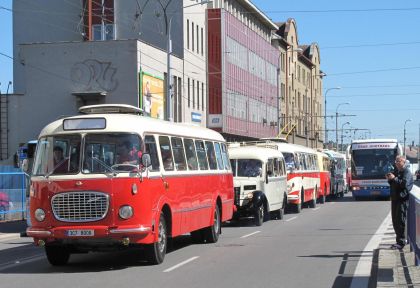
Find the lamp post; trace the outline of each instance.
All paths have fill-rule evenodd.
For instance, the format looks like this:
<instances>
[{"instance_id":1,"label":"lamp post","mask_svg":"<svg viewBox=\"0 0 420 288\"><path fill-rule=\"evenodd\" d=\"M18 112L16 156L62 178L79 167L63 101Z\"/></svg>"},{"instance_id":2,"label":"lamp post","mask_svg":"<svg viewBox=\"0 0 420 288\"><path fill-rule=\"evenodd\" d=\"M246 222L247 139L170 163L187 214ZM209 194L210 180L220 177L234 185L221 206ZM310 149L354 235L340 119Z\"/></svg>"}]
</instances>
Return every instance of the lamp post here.
<instances>
[{"instance_id":1,"label":"lamp post","mask_svg":"<svg viewBox=\"0 0 420 288\"><path fill-rule=\"evenodd\" d=\"M407 119L406 121L405 119L404 127L404 131L403 146L403 155L407 154L405 152L406 148L405 150L406 146L405 144L406 142L406 126L407 122L410 122L411 120L412 119Z\"/></svg>"},{"instance_id":2,"label":"lamp post","mask_svg":"<svg viewBox=\"0 0 420 288\"><path fill-rule=\"evenodd\" d=\"M347 105L351 104L348 102L344 102L346 103L341 103L337 105L336 112L336 151L338 151L338 110L341 105Z\"/></svg>"},{"instance_id":3,"label":"lamp post","mask_svg":"<svg viewBox=\"0 0 420 288\"><path fill-rule=\"evenodd\" d=\"M335 87L327 89L324 95L324 125L325 135L324 133L325 140L325 144L329 143L328 142L328 138L327 121L327 95L329 91L334 90L340 90L341 88L342 87L338 86L336 87ZM326 74L323 75L326 76Z\"/></svg>"},{"instance_id":4,"label":"lamp post","mask_svg":"<svg viewBox=\"0 0 420 288\"><path fill-rule=\"evenodd\" d=\"M172 89L171 62L172 46L171 29L173 13L168 20L167 9L172 0L168 0L165 7L161 2L162 1L157 1L161 6L164 13L166 30L167 36L167 78L166 109L166 115L167 120L173 122L172 109ZM182 7L187 8L194 6L207 4L212 2L212 0L202 0L202 1L189 5Z\"/></svg>"},{"instance_id":5,"label":"lamp post","mask_svg":"<svg viewBox=\"0 0 420 288\"><path fill-rule=\"evenodd\" d=\"M345 125L349 125L352 123L348 122L345 122L347 123L342 124L341 129L341 151L345 151L343 149L343 138L344 130L343 130Z\"/></svg>"}]
</instances>

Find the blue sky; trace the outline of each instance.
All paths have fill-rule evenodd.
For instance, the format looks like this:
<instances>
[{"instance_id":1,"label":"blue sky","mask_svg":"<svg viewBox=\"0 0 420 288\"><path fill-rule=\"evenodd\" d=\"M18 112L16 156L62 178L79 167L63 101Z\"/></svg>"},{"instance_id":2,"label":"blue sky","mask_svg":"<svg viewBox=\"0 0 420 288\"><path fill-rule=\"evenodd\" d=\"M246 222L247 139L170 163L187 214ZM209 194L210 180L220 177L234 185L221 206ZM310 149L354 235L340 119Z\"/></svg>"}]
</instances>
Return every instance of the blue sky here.
<instances>
[{"instance_id":1,"label":"blue sky","mask_svg":"<svg viewBox=\"0 0 420 288\"><path fill-rule=\"evenodd\" d=\"M340 103L350 102L350 105L340 105L339 113L357 115L352 117L343 117L339 119L339 128L347 121L352 122L349 126L361 129L370 129L372 137L385 138L396 138L402 141L405 120L412 119L406 124L407 144L412 142L419 143L420 105L420 57L418 52L420 47L420 4L417 0L393 1L388 0L318 1L301 0L296 1L261 0L253 0L253 3L263 11L275 22L283 22L293 17L297 22L299 44L319 43L321 54L321 68L328 76L324 78L324 91L329 88L340 86L341 90L329 90L327 97L327 115L333 115ZM0 53L12 56L12 12L0 8ZM12 60L0 54L0 91L5 94L8 81L12 81ZM0 0L0 6L10 8L12 0ZM328 128L335 129L335 119L328 119ZM356 131L356 138L366 135L364 131ZM329 139L335 140L335 133L329 133Z\"/></svg>"}]
</instances>

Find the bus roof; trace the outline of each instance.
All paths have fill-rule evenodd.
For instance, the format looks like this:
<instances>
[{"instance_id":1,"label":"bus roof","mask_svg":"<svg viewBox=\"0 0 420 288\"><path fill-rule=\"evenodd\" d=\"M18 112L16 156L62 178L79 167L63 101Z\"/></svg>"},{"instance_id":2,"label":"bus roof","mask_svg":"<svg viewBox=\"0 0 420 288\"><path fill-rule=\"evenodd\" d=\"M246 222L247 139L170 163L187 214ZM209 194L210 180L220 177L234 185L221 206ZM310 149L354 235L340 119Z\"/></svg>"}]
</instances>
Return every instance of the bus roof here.
<instances>
[{"instance_id":1,"label":"bus roof","mask_svg":"<svg viewBox=\"0 0 420 288\"><path fill-rule=\"evenodd\" d=\"M268 142L257 144L260 146L264 147L277 146L277 149L282 152L284 153L287 152L291 153L300 152L304 152L314 154L316 153L316 150L301 145L288 143L276 142L266 141Z\"/></svg>"},{"instance_id":2,"label":"bus roof","mask_svg":"<svg viewBox=\"0 0 420 288\"><path fill-rule=\"evenodd\" d=\"M40 137L55 134L71 134L83 132L110 132L117 133L115 132L138 133L140 136L146 133L151 134L163 134L168 135L198 138L225 142L225 141L221 134L213 130L185 123L175 123L138 115L130 114L116 114L89 114L73 116L60 119L53 122L44 127L39 135ZM88 122L91 119L105 119L105 123L103 128L77 129L73 129L65 130L63 125L64 121L75 120Z\"/></svg>"},{"instance_id":3,"label":"bus roof","mask_svg":"<svg viewBox=\"0 0 420 288\"><path fill-rule=\"evenodd\" d=\"M396 143L399 141L396 139L382 139L376 138L378 139L364 139L354 140L351 142L355 144L364 143Z\"/></svg>"},{"instance_id":4,"label":"bus roof","mask_svg":"<svg viewBox=\"0 0 420 288\"><path fill-rule=\"evenodd\" d=\"M229 158L234 159L254 159L265 160L272 157L283 158L283 154L278 150L270 148L254 146L243 146L239 147L229 147Z\"/></svg>"}]
</instances>

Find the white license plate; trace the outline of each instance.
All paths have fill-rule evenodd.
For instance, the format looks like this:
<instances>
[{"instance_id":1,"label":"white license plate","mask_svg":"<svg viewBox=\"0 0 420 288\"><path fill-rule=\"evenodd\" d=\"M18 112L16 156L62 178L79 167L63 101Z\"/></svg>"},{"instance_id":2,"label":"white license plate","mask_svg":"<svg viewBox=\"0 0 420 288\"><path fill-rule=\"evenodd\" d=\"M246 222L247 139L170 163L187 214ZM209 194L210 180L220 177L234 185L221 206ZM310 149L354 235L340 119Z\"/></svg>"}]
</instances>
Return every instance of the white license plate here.
<instances>
[{"instance_id":1,"label":"white license plate","mask_svg":"<svg viewBox=\"0 0 420 288\"><path fill-rule=\"evenodd\" d=\"M372 190L371 195L376 196L380 195L382 193L379 191L373 191Z\"/></svg>"},{"instance_id":2,"label":"white license plate","mask_svg":"<svg viewBox=\"0 0 420 288\"><path fill-rule=\"evenodd\" d=\"M79 236L85 237L89 237L94 236L94 230L66 230L66 236L73 237L81 237Z\"/></svg>"}]
</instances>

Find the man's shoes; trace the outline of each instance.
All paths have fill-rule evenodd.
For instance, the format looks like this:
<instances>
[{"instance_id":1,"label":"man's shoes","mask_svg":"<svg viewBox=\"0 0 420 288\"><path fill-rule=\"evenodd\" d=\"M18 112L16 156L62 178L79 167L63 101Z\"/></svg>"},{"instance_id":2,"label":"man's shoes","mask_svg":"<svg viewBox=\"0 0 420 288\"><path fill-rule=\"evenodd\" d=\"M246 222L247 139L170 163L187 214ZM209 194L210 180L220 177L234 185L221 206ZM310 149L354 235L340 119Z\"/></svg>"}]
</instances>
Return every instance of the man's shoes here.
<instances>
[{"instance_id":1,"label":"man's shoes","mask_svg":"<svg viewBox=\"0 0 420 288\"><path fill-rule=\"evenodd\" d=\"M397 243L392 245L391 244L391 249L397 250L395 249L401 250L405 247Z\"/></svg>"}]
</instances>

